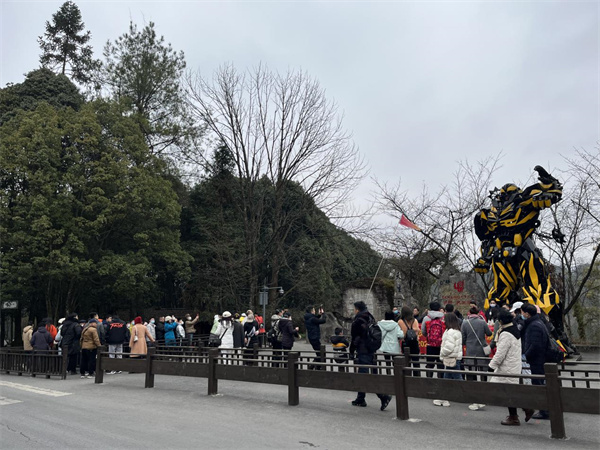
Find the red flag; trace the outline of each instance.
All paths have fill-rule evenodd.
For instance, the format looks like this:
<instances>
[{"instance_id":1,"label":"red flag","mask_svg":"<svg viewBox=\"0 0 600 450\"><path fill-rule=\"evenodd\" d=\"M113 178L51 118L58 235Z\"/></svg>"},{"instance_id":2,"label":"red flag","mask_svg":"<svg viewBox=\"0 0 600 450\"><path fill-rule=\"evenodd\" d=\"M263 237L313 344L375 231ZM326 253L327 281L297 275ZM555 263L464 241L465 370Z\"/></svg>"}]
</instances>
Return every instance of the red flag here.
<instances>
[{"instance_id":1,"label":"red flag","mask_svg":"<svg viewBox=\"0 0 600 450\"><path fill-rule=\"evenodd\" d=\"M410 221L403 215L402 215L400 220L399 223L399 224L413 229L417 231L421 231L421 229L416 225Z\"/></svg>"}]
</instances>

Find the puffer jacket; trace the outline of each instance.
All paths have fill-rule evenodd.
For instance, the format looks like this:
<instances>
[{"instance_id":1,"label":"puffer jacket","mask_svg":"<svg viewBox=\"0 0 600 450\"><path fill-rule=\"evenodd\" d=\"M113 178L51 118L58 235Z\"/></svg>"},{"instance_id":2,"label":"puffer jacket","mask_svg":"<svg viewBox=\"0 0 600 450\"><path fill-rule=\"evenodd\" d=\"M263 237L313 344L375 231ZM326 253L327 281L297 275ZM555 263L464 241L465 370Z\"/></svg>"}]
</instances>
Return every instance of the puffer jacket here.
<instances>
[{"instance_id":1,"label":"puffer jacket","mask_svg":"<svg viewBox=\"0 0 600 450\"><path fill-rule=\"evenodd\" d=\"M495 372L509 374L521 374L522 369L521 348L521 342L520 333L517 326L512 323L502 327L497 341L496 352L489 365ZM491 377L490 381L498 383L519 384L519 378Z\"/></svg>"},{"instance_id":2,"label":"puffer jacket","mask_svg":"<svg viewBox=\"0 0 600 450\"><path fill-rule=\"evenodd\" d=\"M382 331L382 343L380 349L382 352L387 353L400 354L400 349L399 340L405 336L397 322L393 320L382 320L377 323Z\"/></svg>"},{"instance_id":3,"label":"puffer jacket","mask_svg":"<svg viewBox=\"0 0 600 450\"><path fill-rule=\"evenodd\" d=\"M226 349L234 348L234 339L233 335L234 331L234 326L232 321L222 320L219 324L216 330L216 334L221 338L221 343L220 348L228 348Z\"/></svg>"},{"instance_id":4,"label":"puffer jacket","mask_svg":"<svg viewBox=\"0 0 600 450\"><path fill-rule=\"evenodd\" d=\"M456 366L457 361L462 359L463 354L462 335L461 331L454 329L447 329L442 336L442 341L440 349L440 358L446 367L451 367Z\"/></svg>"},{"instance_id":5,"label":"puffer jacket","mask_svg":"<svg viewBox=\"0 0 600 450\"><path fill-rule=\"evenodd\" d=\"M33 331L33 326L29 325L23 329L22 338L25 352L26 351L30 351L34 350L30 342L32 337Z\"/></svg>"},{"instance_id":6,"label":"puffer jacket","mask_svg":"<svg viewBox=\"0 0 600 450\"><path fill-rule=\"evenodd\" d=\"M30 343L34 350L39 351L46 351L51 349L53 344L53 339L50 333L43 324L38 329L32 336Z\"/></svg>"},{"instance_id":7,"label":"puffer jacket","mask_svg":"<svg viewBox=\"0 0 600 450\"><path fill-rule=\"evenodd\" d=\"M96 328L97 324L92 322L85 326L82 332L80 339L81 349L84 350L92 350L96 349L101 346L98 333Z\"/></svg>"},{"instance_id":8,"label":"puffer jacket","mask_svg":"<svg viewBox=\"0 0 600 450\"><path fill-rule=\"evenodd\" d=\"M539 314L536 315L525 320L525 327L523 333L525 341L523 348L523 353L530 365L540 367L542 367L545 362L545 355L549 342L549 336L545 325Z\"/></svg>"}]
</instances>

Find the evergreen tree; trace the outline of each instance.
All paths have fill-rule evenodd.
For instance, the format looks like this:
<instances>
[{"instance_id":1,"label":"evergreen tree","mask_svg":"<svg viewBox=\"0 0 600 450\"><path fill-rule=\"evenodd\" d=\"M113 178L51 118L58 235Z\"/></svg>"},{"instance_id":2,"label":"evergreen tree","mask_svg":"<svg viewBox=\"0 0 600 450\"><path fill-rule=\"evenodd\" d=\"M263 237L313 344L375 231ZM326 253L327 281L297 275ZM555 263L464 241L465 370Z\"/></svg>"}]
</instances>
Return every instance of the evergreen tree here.
<instances>
[{"instance_id":1,"label":"evergreen tree","mask_svg":"<svg viewBox=\"0 0 600 450\"><path fill-rule=\"evenodd\" d=\"M124 34L114 41L106 44L104 51L105 59L101 71L102 88L108 90L111 97L126 105L127 110L137 114L140 125L151 151L155 154L161 154L167 149L175 147L185 147L187 140L196 136L193 122L187 113L181 82L181 78L186 65L183 52L177 52L165 41L163 36L158 37L152 21L140 31L135 24L130 23L129 32Z\"/></svg>"},{"instance_id":2,"label":"evergreen tree","mask_svg":"<svg viewBox=\"0 0 600 450\"><path fill-rule=\"evenodd\" d=\"M90 31L84 32L85 25L82 21L81 13L77 5L71 1L66 1L52 17L52 23L46 20L46 31L38 40L42 53L40 57L40 62L43 67L49 68L62 75L70 75L71 79L80 83L88 83L91 79L92 71L97 63L93 59L93 49L88 43L91 38Z\"/></svg>"}]
</instances>

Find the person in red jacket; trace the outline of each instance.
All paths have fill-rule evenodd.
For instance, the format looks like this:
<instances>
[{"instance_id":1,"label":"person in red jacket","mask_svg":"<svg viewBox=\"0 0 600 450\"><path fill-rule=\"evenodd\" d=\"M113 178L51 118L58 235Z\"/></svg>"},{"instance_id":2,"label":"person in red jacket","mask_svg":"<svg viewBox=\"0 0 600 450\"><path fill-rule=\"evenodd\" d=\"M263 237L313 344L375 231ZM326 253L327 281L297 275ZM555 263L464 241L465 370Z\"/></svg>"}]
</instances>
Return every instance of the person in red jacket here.
<instances>
[{"instance_id":1,"label":"person in red jacket","mask_svg":"<svg viewBox=\"0 0 600 450\"><path fill-rule=\"evenodd\" d=\"M52 348L54 344L54 340L58 332L58 331L53 322L51 318L45 318L43 321L44 324L46 329L49 333L52 339L52 343L51 348Z\"/></svg>"}]
</instances>

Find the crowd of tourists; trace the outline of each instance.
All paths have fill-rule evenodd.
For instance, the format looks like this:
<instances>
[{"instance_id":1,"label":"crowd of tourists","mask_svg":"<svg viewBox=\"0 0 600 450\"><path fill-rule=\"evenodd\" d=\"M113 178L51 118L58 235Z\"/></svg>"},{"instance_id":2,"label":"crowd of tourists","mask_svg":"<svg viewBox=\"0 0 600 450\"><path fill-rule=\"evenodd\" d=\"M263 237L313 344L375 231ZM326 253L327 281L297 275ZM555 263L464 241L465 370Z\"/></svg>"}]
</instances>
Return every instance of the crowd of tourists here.
<instances>
[{"instance_id":1,"label":"crowd of tourists","mask_svg":"<svg viewBox=\"0 0 600 450\"><path fill-rule=\"evenodd\" d=\"M459 380L463 379L518 384L520 378L492 376L491 371L506 374L543 374L552 331L548 319L540 309L532 304L519 302L499 307L492 303L487 311L481 311L473 301L465 318L451 303L442 308L439 302L432 302L423 314L415 307L402 306L386 312L383 320L376 322L363 301L354 303L354 317L348 337L340 327L329 337L340 372L345 372L350 361L358 365L358 373L375 373L377 369L377 353L382 353L387 365L391 365L393 356L410 352L413 376L420 376L424 370L426 376ZM74 313L58 321L58 327L49 319L42 320L35 331L32 322L23 331L24 350L43 352L55 348L67 352L67 372L74 376L78 365L81 378L94 377L97 348L107 344L110 358L122 358L125 346L131 358L146 355L148 347L158 341L170 346L193 343L199 317L189 314L179 319L173 315L150 319L146 322L139 316L127 323L114 314L102 320L94 312L86 319L81 319ZM226 311L214 316L208 345L219 348L222 356L233 355L238 348L245 359L251 359L254 345L269 342L273 349L273 367L286 366L286 355L299 337L299 327L294 325L292 314L287 310L274 310L268 331L261 316L249 310L242 314ZM303 317L308 341L316 353L308 369L323 370L321 351L321 325L327 321L322 307L308 306ZM510 406L508 415L501 423L505 425L520 425L517 409ZM524 410L525 419L548 419L548 411ZM426 341L425 368L420 365L420 334ZM365 392L358 392L352 406L367 407ZM385 410L391 399L390 395L378 394L381 410ZM432 401L437 406L450 406L450 401L439 399ZM468 406L473 411L485 408L484 404L475 403ZM544 384L544 379L525 379L530 384Z\"/></svg>"}]
</instances>

